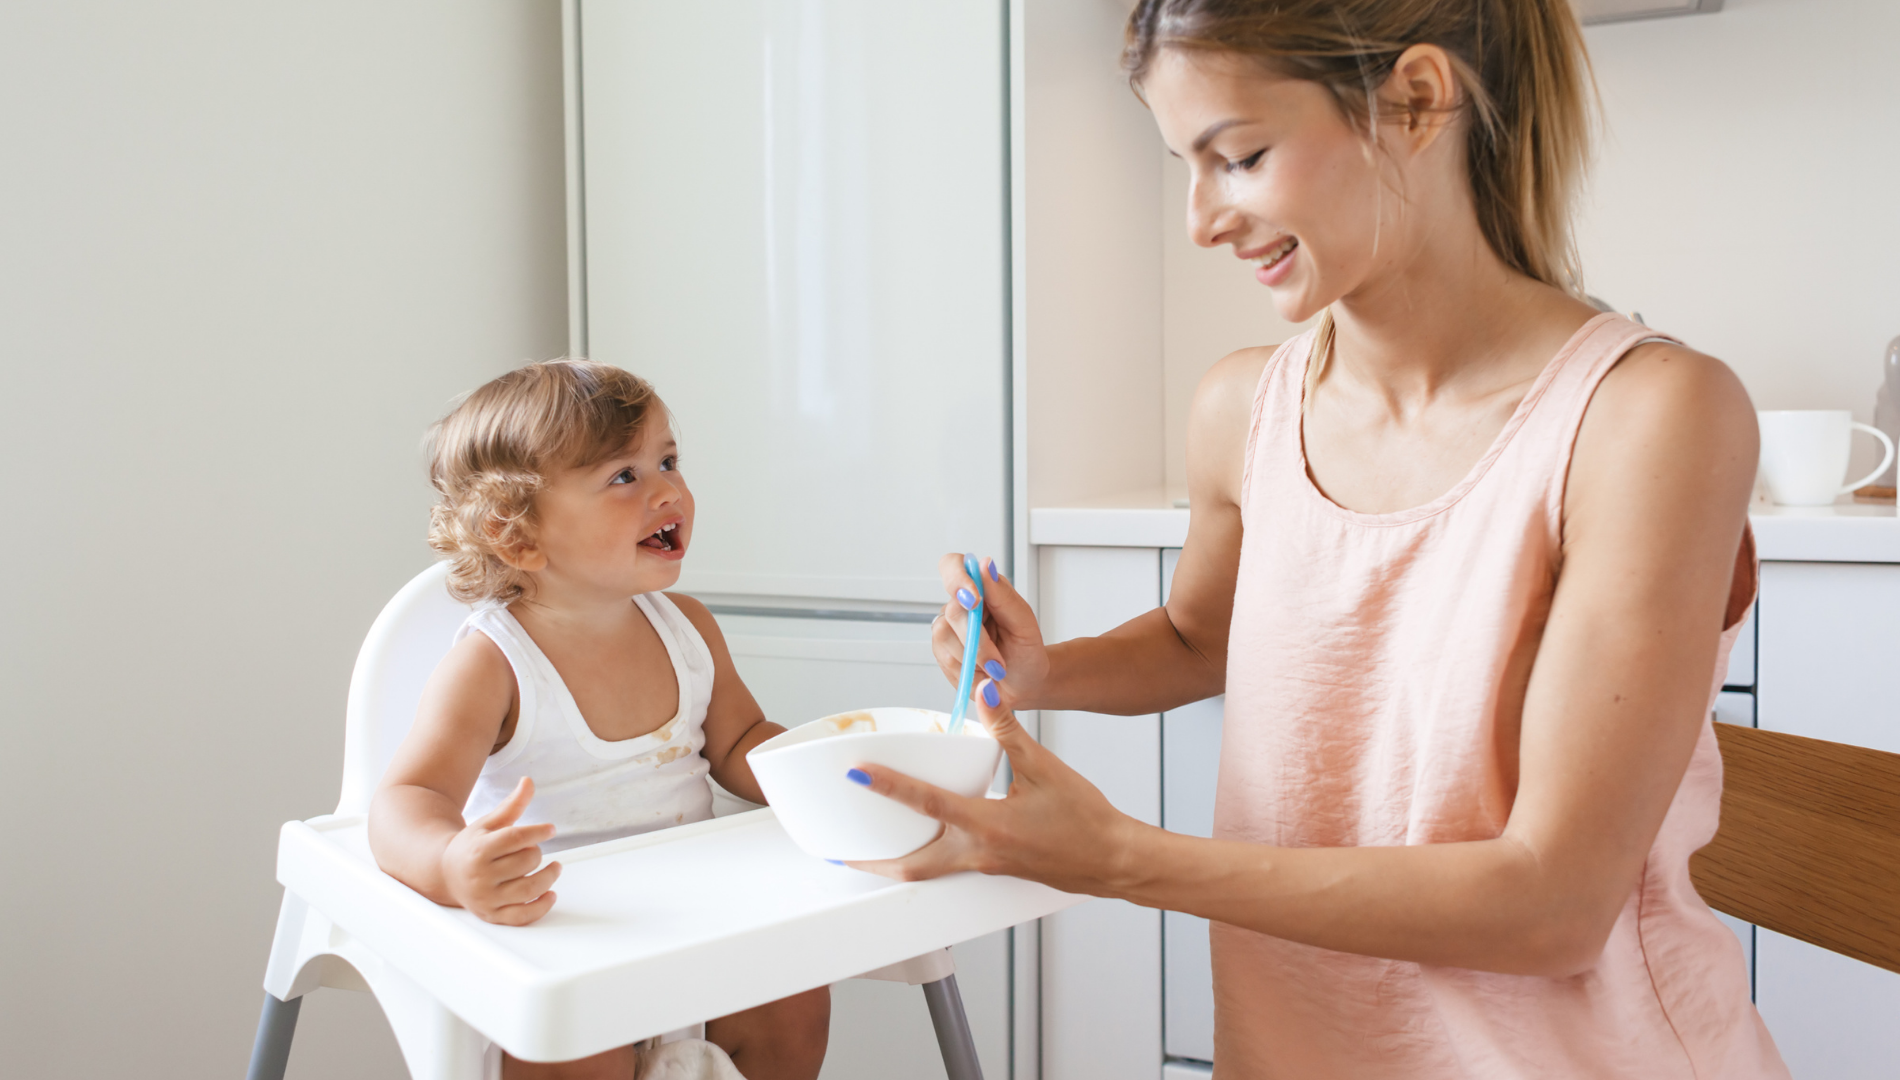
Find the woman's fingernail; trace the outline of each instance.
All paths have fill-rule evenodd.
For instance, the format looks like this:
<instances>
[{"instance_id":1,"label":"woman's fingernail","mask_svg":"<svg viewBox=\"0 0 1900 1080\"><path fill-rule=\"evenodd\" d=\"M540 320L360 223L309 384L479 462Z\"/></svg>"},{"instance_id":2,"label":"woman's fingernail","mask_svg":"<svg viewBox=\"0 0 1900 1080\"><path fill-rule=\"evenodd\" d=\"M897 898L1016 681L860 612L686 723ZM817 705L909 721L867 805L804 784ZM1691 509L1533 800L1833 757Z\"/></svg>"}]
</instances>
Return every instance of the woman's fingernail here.
<instances>
[{"instance_id":1,"label":"woman's fingernail","mask_svg":"<svg viewBox=\"0 0 1900 1080\"><path fill-rule=\"evenodd\" d=\"M859 785L869 787L872 781L868 774L857 768L850 768L846 774L846 778L850 781Z\"/></svg>"},{"instance_id":2,"label":"woman's fingernail","mask_svg":"<svg viewBox=\"0 0 1900 1080\"><path fill-rule=\"evenodd\" d=\"M967 589L959 587L955 595L959 603L967 610L973 609L977 602L975 596Z\"/></svg>"},{"instance_id":3,"label":"woman's fingernail","mask_svg":"<svg viewBox=\"0 0 1900 1080\"><path fill-rule=\"evenodd\" d=\"M997 566L996 560L992 557L989 561L989 574L993 583L1000 581L1000 575Z\"/></svg>"},{"instance_id":4,"label":"woman's fingernail","mask_svg":"<svg viewBox=\"0 0 1900 1080\"><path fill-rule=\"evenodd\" d=\"M1000 704L1000 695L994 683L985 681L981 691L982 700L991 708L997 708Z\"/></svg>"},{"instance_id":5,"label":"woman's fingernail","mask_svg":"<svg viewBox=\"0 0 1900 1080\"><path fill-rule=\"evenodd\" d=\"M991 678L997 680L1002 680L1006 678L1006 669L1001 663L995 660L989 660L984 663L984 669Z\"/></svg>"},{"instance_id":6,"label":"woman's fingernail","mask_svg":"<svg viewBox=\"0 0 1900 1080\"><path fill-rule=\"evenodd\" d=\"M825 861L833 865L840 866L845 865L843 861L832 859L826 859Z\"/></svg>"}]
</instances>

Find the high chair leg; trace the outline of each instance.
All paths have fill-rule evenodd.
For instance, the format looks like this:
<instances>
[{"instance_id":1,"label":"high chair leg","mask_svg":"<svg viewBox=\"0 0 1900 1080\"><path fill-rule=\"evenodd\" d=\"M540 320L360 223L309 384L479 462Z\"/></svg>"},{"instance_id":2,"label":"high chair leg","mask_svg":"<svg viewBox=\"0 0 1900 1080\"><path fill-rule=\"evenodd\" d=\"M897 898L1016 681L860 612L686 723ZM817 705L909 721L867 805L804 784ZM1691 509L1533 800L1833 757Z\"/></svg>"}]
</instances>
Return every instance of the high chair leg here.
<instances>
[{"instance_id":1,"label":"high chair leg","mask_svg":"<svg viewBox=\"0 0 1900 1080\"><path fill-rule=\"evenodd\" d=\"M955 975L951 974L922 986L949 1080L982 1080L982 1073Z\"/></svg>"},{"instance_id":2,"label":"high chair leg","mask_svg":"<svg viewBox=\"0 0 1900 1080\"><path fill-rule=\"evenodd\" d=\"M247 1073L247 1080L283 1080L297 1020L303 998L299 995L285 1002L266 991Z\"/></svg>"}]
</instances>

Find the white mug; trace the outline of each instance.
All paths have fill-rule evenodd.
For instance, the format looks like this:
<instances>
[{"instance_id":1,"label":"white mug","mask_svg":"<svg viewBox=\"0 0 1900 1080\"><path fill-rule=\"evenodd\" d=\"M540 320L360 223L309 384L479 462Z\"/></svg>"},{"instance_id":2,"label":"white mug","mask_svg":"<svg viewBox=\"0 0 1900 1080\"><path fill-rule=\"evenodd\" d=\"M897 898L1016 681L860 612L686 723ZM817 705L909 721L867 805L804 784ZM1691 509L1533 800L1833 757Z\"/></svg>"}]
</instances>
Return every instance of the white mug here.
<instances>
[{"instance_id":1,"label":"white mug","mask_svg":"<svg viewBox=\"0 0 1900 1080\"><path fill-rule=\"evenodd\" d=\"M1837 497L1865 485L1883 473L1894 460L1895 446L1885 433L1870 425L1853 421L1849 410L1787 410L1757 412L1761 438L1760 470L1775 503L1788 506L1824 506L1832 504ZM1851 453L1851 435L1855 429L1873 435L1883 444L1884 454L1879 466L1858 481L1842 484Z\"/></svg>"}]
</instances>

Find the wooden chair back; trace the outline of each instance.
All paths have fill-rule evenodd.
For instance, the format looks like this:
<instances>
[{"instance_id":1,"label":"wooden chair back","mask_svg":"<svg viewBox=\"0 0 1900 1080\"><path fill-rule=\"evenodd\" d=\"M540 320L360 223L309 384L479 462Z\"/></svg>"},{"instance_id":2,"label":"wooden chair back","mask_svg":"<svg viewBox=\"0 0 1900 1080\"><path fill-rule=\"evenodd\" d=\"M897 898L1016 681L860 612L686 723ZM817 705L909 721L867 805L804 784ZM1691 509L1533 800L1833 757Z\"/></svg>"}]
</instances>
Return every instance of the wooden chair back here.
<instances>
[{"instance_id":1,"label":"wooden chair back","mask_svg":"<svg viewBox=\"0 0 1900 1080\"><path fill-rule=\"evenodd\" d=\"M1892 971L1900 972L1900 755L1770 731L1716 723L1726 776L1718 836L1691 859L1692 880L1709 906L1746 921Z\"/></svg>"}]
</instances>

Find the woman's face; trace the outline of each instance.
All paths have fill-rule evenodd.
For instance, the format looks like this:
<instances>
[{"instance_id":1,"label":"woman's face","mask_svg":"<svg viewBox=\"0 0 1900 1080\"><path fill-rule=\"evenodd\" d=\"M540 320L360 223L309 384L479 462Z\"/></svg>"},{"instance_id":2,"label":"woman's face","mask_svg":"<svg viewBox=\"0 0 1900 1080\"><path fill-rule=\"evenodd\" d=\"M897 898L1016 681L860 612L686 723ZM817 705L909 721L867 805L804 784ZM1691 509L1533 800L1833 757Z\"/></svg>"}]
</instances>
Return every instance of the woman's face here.
<instances>
[{"instance_id":1,"label":"woman's face","mask_svg":"<svg viewBox=\"0 0 1900 1080\"><path fill-rule=\"evenodd\" d=\"M1372 152L1364 136L1348 122L1328 90L1311 82L1263 74L1256 64L1229 56L1168 49L1157 56L1141 86L1166 144L1191 170L1186 223L1190 237L1201 246L1231 245L1237 257L1256 263L1255 277L1270 289L1279 314L1299 323L1360 288L1393 253L1396 199L1389 190L1380 198L1382 155Z\"/></svg>"}]
</instances>

